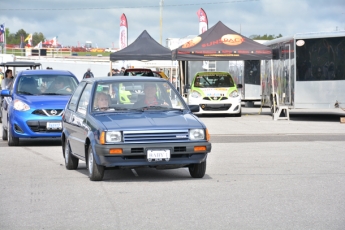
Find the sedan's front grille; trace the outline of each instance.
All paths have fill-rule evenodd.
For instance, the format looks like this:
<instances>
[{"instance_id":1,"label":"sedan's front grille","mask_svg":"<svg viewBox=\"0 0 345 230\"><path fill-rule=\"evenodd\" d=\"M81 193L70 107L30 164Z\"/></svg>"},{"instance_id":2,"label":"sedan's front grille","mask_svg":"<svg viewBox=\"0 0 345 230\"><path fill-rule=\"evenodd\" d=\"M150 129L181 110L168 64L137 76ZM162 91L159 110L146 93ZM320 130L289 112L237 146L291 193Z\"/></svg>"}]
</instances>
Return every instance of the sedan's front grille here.
<instances>
[{"instance_id":1,"label":"sedan's front grille","mask_svg":"<svg viewBox=\"0 0 345 230\"><path fill-rule=\"evenodd\" d=\"M33 110L32 114L44 116L62 116L63 112L63 109L38 109L34 111Z\"/></svg>"},{"instance_id":2,"label":"sedan's front grille","mask_svg":"<svg viewBox=\"0 0 345 230\"><path fill-rule=\"evenodd\" d=\"M210 100L208 101L214 100L212 101L221 100L226 100L229 98L225 97L204 97L203 100Z\"/></svg>"},{"instance_id":3,"label":"sedan's front grille","mask_svg":"<svg viewBox=\"0 0 345 230\"><path fill-rule=\"evenodd\" d=\"M26 122L30 129L34 132L41 132L48 133L61 132L61 129L47 129L47 122L45 121L28 121Z\"/></svg>"},{"instance_id":4,"label":"sedan's front grille","mask_svg":"<svg viewBox=\"0 0 345 230\"><path fill-rule=\"evenodd\" d=\"M151 131L124 131L123 136L125 144L126 143L145 143L149 142L153 143L162 142L185 142L189 140L189 137L188 130L153 130Z\"/></svg>"},{"instance_id":5,"label":"sedan's front grille","mask_svg":"<svg viewBox=\"0 0 345 230\"><path fill-rule=\"evenodd\" d=\"M205 111L224 111L228 110L231 106L233 104L200 104L200 107Z\"/></svg>"}]
</instances>

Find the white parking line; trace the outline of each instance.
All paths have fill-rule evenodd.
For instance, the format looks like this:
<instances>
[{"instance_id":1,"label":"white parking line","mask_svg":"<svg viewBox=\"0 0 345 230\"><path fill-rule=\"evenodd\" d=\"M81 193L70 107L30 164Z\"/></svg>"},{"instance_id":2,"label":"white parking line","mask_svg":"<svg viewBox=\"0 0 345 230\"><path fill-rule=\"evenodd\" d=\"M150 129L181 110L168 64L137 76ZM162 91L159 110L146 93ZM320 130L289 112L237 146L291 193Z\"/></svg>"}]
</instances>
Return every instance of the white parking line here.
<instances>
[{"instance_id":1,"label":"white parking line","mask_svg":"<svg viewBox=\"0 0 345 230\"><path fill-rule=\"evenodd\" d=\"M138 175L135 169L131 169L131 170L136 177L138 177Z\"/></svg>"}]
</instances>

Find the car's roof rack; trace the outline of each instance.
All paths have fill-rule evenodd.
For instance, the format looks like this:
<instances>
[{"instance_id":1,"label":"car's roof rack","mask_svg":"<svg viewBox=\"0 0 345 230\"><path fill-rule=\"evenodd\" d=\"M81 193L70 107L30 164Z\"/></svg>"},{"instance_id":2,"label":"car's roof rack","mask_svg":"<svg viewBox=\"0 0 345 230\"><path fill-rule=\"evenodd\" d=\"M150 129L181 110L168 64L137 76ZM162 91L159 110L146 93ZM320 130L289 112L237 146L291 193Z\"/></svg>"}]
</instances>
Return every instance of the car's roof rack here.
<instances>
[{"instance_id":1,"label":"car's roof rack","mask_svg":"<svg viewBox=\"0 0 345 230\"><path fill-rule=\"evenodd\" d=\"M41 63L33 62L20 61L16 61L14 62L6 62L0 63L0 66L7 68L10 67L38 67L42 65Z\"/></svg>"}]
</instances>

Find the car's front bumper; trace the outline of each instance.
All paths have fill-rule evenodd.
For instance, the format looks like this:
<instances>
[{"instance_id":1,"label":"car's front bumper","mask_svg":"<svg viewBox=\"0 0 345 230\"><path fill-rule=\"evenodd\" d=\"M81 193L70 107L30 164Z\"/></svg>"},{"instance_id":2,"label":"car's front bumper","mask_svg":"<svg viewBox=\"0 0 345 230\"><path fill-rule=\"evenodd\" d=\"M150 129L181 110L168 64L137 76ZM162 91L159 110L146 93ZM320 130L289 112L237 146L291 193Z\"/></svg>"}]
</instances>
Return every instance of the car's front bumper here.
<instances>
[{"instance_id":1,"label":"car's front bumper","mask_svg":"<svg viewBox=\"0 0 345 230\"><path fill-rule=\"evenodd\" d=\"M146 167L168 168L181 167L193 164L204 162L207 158L207 154L211 151L211 143L207 142L195 142L189 143L158 143L136 144L105 145L95 144L95 151L98 157L98 164L108 167ZM163 159L162 161L153 161L149 162L147 158L147 150L153 150L156 149L170 149L170 159L167 161ZM121 154L109 154L110 149L114 149L115 148L121 148L124 152ZM203 151L197 152L193 150L195 146L205 146L207 151Z\"/></svg>"},{"instance_id":2,"label":"car's front bumper","mask_svg":"<svg viewBox=\"0 0 345 230\"><path fill-rule=\"evenodd\" d=\"M47 122L52 122L56 123L62 121L61 116L46 116L34 115L30 112L25 112L17 111L13 110L10 119L10 126L11 132L14 137L21 138L42 138L57 137L61 137L62 129L47 129Z\"/></svg>"},{"instance_id":3,"label":"car's front bumper","mask_svg":"<svg viewBox=\"0 0 345 230\"><path fill-rule=\"evenodd\" d=\"M239 114L241 111L241 97L239 96L234 98L229 98L225 100L217 100L211 101L213 100L195 99L189 98L188 104L191 105L199 105L199 112L194 112L194 114Z\"/></svg>"}]
</instances>

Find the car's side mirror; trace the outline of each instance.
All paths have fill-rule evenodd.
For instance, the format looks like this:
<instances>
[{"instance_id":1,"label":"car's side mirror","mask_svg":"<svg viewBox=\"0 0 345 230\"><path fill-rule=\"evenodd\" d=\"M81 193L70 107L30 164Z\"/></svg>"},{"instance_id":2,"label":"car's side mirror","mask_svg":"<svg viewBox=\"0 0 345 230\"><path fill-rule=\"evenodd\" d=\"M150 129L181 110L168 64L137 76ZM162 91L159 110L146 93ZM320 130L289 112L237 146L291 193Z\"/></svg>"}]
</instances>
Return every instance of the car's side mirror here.
<instances>
[{"instance_id":1,"label":"car's side mirror","mask_svg":"<svg viewBox=\"0 0 345 230\"><path fill-rule=\"evenodd\" d=\"M7 96L11 96L10 91L11 90L5 89L0 91L0 95L6 97Z\"/></svg>"},{"instance_id":2,"label":"car's side mirror","mask_svg":"<svg viewBox=\"0 0 345 230\"><path fill-rule=\"evenodd\" d=\"M190 108L191 112L199 112L200 110L200 109L199 105L189 105L189 110Z\"/></svg>"},{"instance_id":3,"label":"car's side mirror","mask_svg":"<svg viewBox=\"0 0 345 230\"><path fill-rule=\"evenodd\" d=\"M187 94L189 93L191 88L190 84L188 84L184 86L184 93L188 93Z\"/></svg>"},{"instance_id":4,"label":"car's side mirror","mask_svg":"<svg viewBox=\"0 0 345 230\"><path fill-rule=\"evenodd\" d=\"M239 89L244 87L243 86L242 84L237 84L237 88Z\"/></svg>"}]
</instances>

